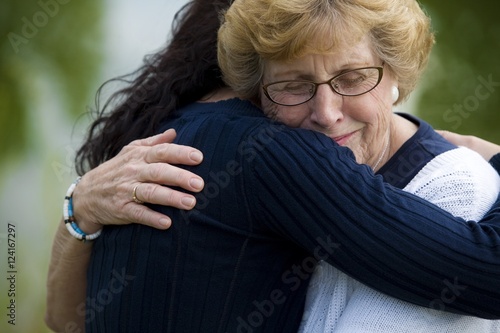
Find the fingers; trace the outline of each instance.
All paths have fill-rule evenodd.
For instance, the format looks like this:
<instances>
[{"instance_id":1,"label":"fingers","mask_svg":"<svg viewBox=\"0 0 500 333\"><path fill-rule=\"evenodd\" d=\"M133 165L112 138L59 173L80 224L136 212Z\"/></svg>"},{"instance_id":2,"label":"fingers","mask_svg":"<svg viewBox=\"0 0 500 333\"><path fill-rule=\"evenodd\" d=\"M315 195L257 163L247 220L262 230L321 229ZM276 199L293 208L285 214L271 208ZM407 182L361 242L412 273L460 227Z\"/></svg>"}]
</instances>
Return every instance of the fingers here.
<instances>
[{"instance_id":1,"label":"fingers","mask_svg":"<svg viewBox=\"0 0 500 333\"><path fill-rule=\"evenodd\" d=\"M451 132L450 132L446 130L437 130L435 131L446 139L446 140L451 141L459 139L462 136L455 133Z\"/></svg>"},{"instance_id":2,"label":"fingers","mask_svg":"<svg viewBox=\"0 0 500 333\"><path fill-rule=\"evenodd\" d=\"M117 156L102 164L91 173L95 176L91 183L95 185L92 190L86 196L90 209L86 210L92 213L88 220L98 218L101 224L118 224L138 223L161 229L168 229L172 223L171 218L149 208L139 202L164 205L186 210L192 209L195 205L196 201L193 195L172 189L165 186L179 187L187 191L198 192L202 190L204 185L203 179L195 174L170 164L197 165L204 159L200 151L191 147L174 144L170 143L176 138L176 131L171 129L155 136L135 141L124 147ZM137 200L134 203L134 193Z\"/></svg>"},{"instance_id":3,"label":"fingers","mask_svg":"<svg viewBox=\"0 0 500 333\"><path fill-rule=\"evenodd\" d=\"M165 162L171 164L196 165L200 163L203 159L203 154L198 150L191 147L169 143L155 146L148 151L145 158L146 162L150 163Z\"/></svg>"},{"instance_id":4,"label":"fingers","mask_svg":"<svg viewBox=\"0 0 500 333\"><path fill-rule=\"evenodd\" d=\"M438 129L434 130L439 134L444 137L446 137L447 133L449 133L448 131L444 130L436 130Z\"/></svg>"},{"instance_id":5,"label":"fingers","mask_svg":"<svg viewBox=\"0 0 500 333\"><path fill-rule=\"evenodd\" d=\"M452 132L445 130L436 130L436 132L445 138L445 139L458 146L468 146L470 149L471 147L469 146L473 145L474 137L467 135L463 135Z\"/></svg>"},{"instance_id":6,"label":"fingers","mask_svg":"<svg viewBox=\"0 0 500 333\"><path fill-rule=\"evenodd\" d=\"M174 129L169 129L163 133L150 137L144 139L136 140L125 146L118 155L131 155L137 157L139 152L143 151L144 160L148 163L152 163L163 162L171 164L197 165L203 161L203 154L198 150L189 146L179 145L171 143L176 138L176 133Z\"/></svg>"},{"instance_id":7,"label":"fingers","mask_svg":"<svg viewBox=\"0 0 500 333\"><path fill-rule=\"evenodd\" d=\"M200 192L204 186L204 182L202 178L191 172L175 166L163 163L155 163L153 164L149 164L140 169L139 180L142 182L159 184L163 185L180 187L188 191L195 192Z\"/></svg>"},{"instance_id":8,"label":"fingers","mask_svg":"<svg viewBox=\"0 0 500 333\"><path fill-rule=\"evenodd\" d=\"M195 207L196 201L194 196L192 195L163 186L151 183L141 183L136 190L136 194L139 200L143 201L147 203L156 204L165 206L169 206L180 209L189 210Z\"/></svg>"},{"instance_id":9,"label":"fingers","mask_svg":"<svg viewBox=\"0 0 500 333\"><path fill-rule=\"evenodd\" d=\"M164 142L168 143L172 143L176 136L176 132L175 129L169 129L163 133L162 132L164 141L165 140Z\"/></svg>"},{"instance_id":10,"label":"fingers","mask_svg":"<svg viewBox=\"0 0 500 333\"><path fill-rule=\"evenodd\" d=\"M500 151L500 146L493 143L477 137L470 135L462 135L447 131L436 131L441 135L447 140L454 144L458 146L463 146L473 150L480 154L484 159L488 161L496 154Z\"/></svg>"},{"instance_id":11,"label":"fingers","mask_svg":"<svg viewBox=\"0 0 500 333\"><path fill-rule=\"evenodd\" d=\"M149 226L158 229L164 230L170 228L172 222L170 217L166 216L151 209L146 206L138 204L132 203L129 206L129 213L133 220L132 222Z\"/></svg>"},{"instance_id":12,"label":"fingers","mask_svg":"<svg viewBox=\"0 0 500 333\"><path fill-rule=\"evenodd\" d=\"M153 146L164 143L172 143L176 136L176 132L175 129L168 129L168 130L164 132L147 138L136 140L130 143L130 145L137 146Z\"/></svg>"}]
</instances>

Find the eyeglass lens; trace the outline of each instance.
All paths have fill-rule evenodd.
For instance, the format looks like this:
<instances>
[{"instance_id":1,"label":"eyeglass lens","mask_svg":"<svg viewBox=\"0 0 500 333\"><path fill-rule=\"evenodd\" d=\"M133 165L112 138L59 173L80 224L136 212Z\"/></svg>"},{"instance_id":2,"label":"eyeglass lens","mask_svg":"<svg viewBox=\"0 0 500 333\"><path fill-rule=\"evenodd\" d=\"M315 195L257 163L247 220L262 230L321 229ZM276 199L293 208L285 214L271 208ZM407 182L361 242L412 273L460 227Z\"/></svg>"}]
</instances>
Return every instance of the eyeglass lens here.
<instances>
[{"instance_id":1,"label":"eyeglass lens","mask_svg":"<svg viewBox=\"0 0 500 333\"><path fill-rule=\"evenodd\" d=\"M341 74L325 82L319 83L315 83L311 81L285 81L273 83L266 86L265 90L269 98L274 102L278 104L291 106L301 104L306 102L313 98L316 92L318 85L325 84L329 84L335 92L341 95L350 96L355 96L363 94L375 88L380 81L382 72L380 68L374 67L369 68L355 69Z\"/></svg>"}]
</instances>

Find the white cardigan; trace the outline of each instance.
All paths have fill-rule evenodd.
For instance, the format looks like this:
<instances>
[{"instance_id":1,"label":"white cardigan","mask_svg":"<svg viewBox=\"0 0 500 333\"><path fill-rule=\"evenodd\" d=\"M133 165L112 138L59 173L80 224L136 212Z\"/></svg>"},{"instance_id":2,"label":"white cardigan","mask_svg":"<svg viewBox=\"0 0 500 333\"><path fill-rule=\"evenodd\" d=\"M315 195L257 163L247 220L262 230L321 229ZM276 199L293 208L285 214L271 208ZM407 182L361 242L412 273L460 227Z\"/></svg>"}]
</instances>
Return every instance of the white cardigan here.
<instances>
[{"instance_id":1,"label":"white cardigan","mask_svg":"<svg viewBox=\"0 0 500 333\"><path fill-rule=\"evenodd\" d=\"M369 333L491 333L500 333L500 321L493 321L467 316L453 314L422 307L385 295L357 281L325 262L320 262L315 270L309 286L304 314L300 332ZM404 189L433 203L456 216L460 216L467 220L477 221L483 216L497 199L500 189L500 178L496 171L477 153L462 147L438 155L423 168ZM457 293L466 286L461 286L459 281L443 281L443 300L437 299L431 306L438 310L445 302L451 301L455 294L445 292L450 286Z\"/></svg>"}]
</instances>

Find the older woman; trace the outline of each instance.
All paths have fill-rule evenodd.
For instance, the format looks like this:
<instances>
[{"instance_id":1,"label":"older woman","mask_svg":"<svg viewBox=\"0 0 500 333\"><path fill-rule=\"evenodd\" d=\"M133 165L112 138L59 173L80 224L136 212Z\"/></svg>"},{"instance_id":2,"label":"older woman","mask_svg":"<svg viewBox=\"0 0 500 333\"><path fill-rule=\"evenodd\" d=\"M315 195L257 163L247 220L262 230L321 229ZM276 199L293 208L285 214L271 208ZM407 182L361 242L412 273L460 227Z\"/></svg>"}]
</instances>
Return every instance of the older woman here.
<instances>
[{"instance_id":1,"label":"older woman","mask_svg":"<svg viewBox=\"0 0 500 333\"><path fill-rule=\"evenodd\" d=\"M446 142L425 123L413 117L392 113L392 106L405 99L413 89L425 66L434 41L429 21L415 0L350 1L292 0L237 0L229 9L219 33L219 62L227 84L245 98L256 100L267 115L290 126L310 129L324 134L342 146L350 147L358 162L369 165L390 183L418 195L467 220L480 220L496 199L500 188L500 179L491 167L478 156L464 148L456 148ZM360 283L325 262L321 262L311 282L302 329L306 332L426 332L499 332L500 323L426 309L382 294Z\"/></svg>"},{"instance_id":2,"label":"older woman","mask_svg":"<svg viewBox=\"0 0 500 333\"><path fill-rule=\"evenodd\" d=\"M349 149L340 147L327 137L307 131L287 129L277 124L269 124L250 103L236 99L230 90L217 90L201 103L192 103L169 113L159 128L175 127L179 133L178 143L199 146L209 161L195 169L208 183L193 212L187 213L162 207L154 207L176 220L172 231L162 232L136 225L105 229L102 236L96 240L89 276L87 314L88 329L151 331L165 330L186 331L210 330L295 331L298 327L311 266L317 259L323 259L387 293L425 306L440 296L443 276L451 278L457 276L471 287L479 277L484 278L484 270L473 270L464 274L461 264L477 267L482 264L483 252L475 241L477 232L487 238L497 237L485 230L467 225L418 199L403 195L373 176L367 168L355 163ZM353 117L357 121L339 121L353 126L347 132L331 133L325 109L301 115L313 103L320 104L343 94L351 111L378 101L380 112L399 99L389 83L395 82L389 62L377 64L368 39L352 37L352 49L339 58L348 59L341 69L335 60L328 69L329 52L335 49L335 44L323 46L310 58L307 52L297 57L281 58L257 49L254 65L231 51L228 58L220 57L223 65L239 64L256 70L258 80L243 75L240 79L250 83L247 90L234 87L258 103L261 79L265 79L262 105L276 118L289 123L278 104L292 105L303 119L298 125L316 127L343 145L375 133L368 119ZM386 132L381 144L364 140L367 146L355 153L355 158L377 169L397 150L395 134ZM263 13L242 1L236 1L221 32L221 49L234 44L223 36L224 32L244 32L251 37L254 27L230 18L240 4L255 18ZM469 289L459 301L446 305L451 309L491 317L493 304L477 309L482 290ZM133 184L133 199L138 203L147 199L146 190L152 186L139 182ZM464 240L459 244L447 244L446 239L455 232L463 234ZM64 273L67 258L53 261L53 271ZM442 261L431 256L437 252L450 257L449 267L441 267ZM430 151L431 156L451 150L448 144L440 142L436 151ZM406 140L417 131L416 126L405 122ZM286 63L296 61L301 65L299 69L283 70ZM60 280L51 275L52 296ZM415 269L405 261L413 258L422 268ZM229 74L238 72L226 66L227 81L231 83ZM89 224L76 218L84 232ZM360 98L359 103L348 102L346 98ZM311 36L319 36L316 31L304 29ZM497 289L487 288L483 294L495 293ZM245 38L232 40L247 46ZM319 13L322 9L316 1L313 8ZM241 29L232 29L231 23L241 24ZM350 59L363 65L351 67ZM414 249L423 243L422 250L417 254ZM294 41L284 48L293 51ZM331 75L323 78L322 67ZM140 208L129 199L129 206ZM290 94L299 101L290 102ZM323 26L311 24L309 29ZM396 255L389 249L398 248ZM69 244L73 251L77 244ZM491 273L496 266L488 266ZM365 37L367 30L358 36Z\"/></svg>"}]
</instances>

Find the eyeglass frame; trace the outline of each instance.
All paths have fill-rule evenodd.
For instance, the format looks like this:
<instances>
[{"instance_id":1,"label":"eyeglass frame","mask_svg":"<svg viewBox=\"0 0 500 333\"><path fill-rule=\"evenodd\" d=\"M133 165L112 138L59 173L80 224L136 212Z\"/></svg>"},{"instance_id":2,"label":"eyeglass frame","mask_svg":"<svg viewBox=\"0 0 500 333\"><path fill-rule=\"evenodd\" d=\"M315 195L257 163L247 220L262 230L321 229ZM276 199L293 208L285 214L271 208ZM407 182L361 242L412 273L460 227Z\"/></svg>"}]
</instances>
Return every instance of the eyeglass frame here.
<instances>
[{"instance_id":1,"label":"eyeglass frame","mask_svg":"<svg viewBox=\"0 0 500 333\"><path fill-rule=\"evenodd\" d=\"M384 71L384 67L385 63L382 63L382 66L372 66L352 69L341 73L328 80L323 82L317 83L313 81L305 80L284 80L272 82L262 86L265 96L272 102L279 105L286 106L295 106L303 104L308 102L313 99L317 92L317 87L324 84L328 84L334 93L336 93L342 96L348 96L353 97L362 95L367 93L371 91L377 87L380 83L383 77ZM341 93L336 90L332 84L333 80L339 77L348 73L365 69L377 69L379 74L377 82L372 88L362 93L353 95L345 94ZM267 88L271 85L285 82L299 82L310 83L314 85L314 91L310 98L303 102L296 104L291 104L293 105L279 103L273 100L268 93Z\"/></svg>"}]
</instances>

